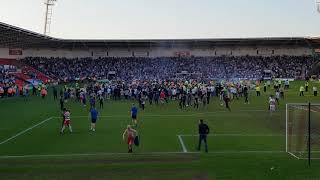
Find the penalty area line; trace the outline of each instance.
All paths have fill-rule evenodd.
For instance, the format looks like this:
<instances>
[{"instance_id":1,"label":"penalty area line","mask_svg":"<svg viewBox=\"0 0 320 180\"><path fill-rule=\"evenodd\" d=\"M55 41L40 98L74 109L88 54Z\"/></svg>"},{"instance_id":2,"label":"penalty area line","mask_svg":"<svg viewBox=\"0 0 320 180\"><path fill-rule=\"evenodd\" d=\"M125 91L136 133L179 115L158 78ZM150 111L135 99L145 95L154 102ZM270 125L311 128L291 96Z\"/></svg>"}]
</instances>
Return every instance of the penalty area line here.
<instances>
[{"instance_id":1,"label":"penalty area line","mask_svg":"<svg viewBox=\"0 0 320 180\"><path fill-rule=\"evenodd\" d=\"M280 151L282 150L277 151L269 150L271 151L263 150L255 150L249 151L251 150L244 150L234 151L230 150L232 151L210 151L207 153L212 154L253 154L255 153L260 154L258 153L267 154L283 153L285 153L285 151Z\"/></svg>"},{"instance_id":2,"label":"penalty area line","mask_svg":"<svg viewBox=\"0 0 320 180\"><path fill-rule=\"evenodd\" d=\"M5 140L1 142L0 141L0 145L1 145L21 135L29 131L42 124L52 119L54 117L50 117L46 119L26 129L16 134Z\"/></svg>"},{"instance_id":3,"label":"penalty area line","mask_svg":"<svg viewBox=\"0 0 320 180\"><path fill-rule=\"evenodd\" d=\"M184 143L181 135L177 135L182 148L183 152L186 153L188 152Z\"/></svg>"},{"instance_id":4,"label":"penalty area line","mask_svg":"<svg viewBox=\"0 0 320 180\"><path fill-rule=\"evenodd\" d=\"M276 134L208 134L207 137L225 136L228 136L235 137L233 136L237 137L235 136L244 137L283 137L286 135ZM197 137L200 135L196 134L181 134L176 136L187 137Z\"/></svg>"}]
</instances>

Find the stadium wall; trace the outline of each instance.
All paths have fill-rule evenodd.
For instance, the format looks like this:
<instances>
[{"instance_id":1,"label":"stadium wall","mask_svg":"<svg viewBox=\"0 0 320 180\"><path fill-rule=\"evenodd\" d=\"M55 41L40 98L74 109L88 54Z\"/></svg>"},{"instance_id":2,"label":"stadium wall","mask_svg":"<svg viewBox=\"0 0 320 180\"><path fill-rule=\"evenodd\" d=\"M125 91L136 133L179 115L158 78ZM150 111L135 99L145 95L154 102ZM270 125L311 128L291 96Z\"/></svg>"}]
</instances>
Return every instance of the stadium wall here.
<instances>
[{"instance_id":1,"label":"stadium wall","mask_svg":"<svg viewBox=\"0 0 320 180\"><path fill-rule=\"evenodd\" d=\"M9 53L10 49L8 48L0 48L0 58L8 58L17 59L25 57L55 57L76 58L80 58L89 57L93 58L104 57L162 57L185 56L227 56L266 56L289 55L297 56L308 55L312 55L312 50L308 48L304 47L270 47L262 46L260 47L227 47L205 48L192 48L194 49L186 48L154 48L152 49L144 48L126 49L128 48L108 49L72 49L74 50L66 49L21 49L21 55Z\"/></svg>"}]
</instances>

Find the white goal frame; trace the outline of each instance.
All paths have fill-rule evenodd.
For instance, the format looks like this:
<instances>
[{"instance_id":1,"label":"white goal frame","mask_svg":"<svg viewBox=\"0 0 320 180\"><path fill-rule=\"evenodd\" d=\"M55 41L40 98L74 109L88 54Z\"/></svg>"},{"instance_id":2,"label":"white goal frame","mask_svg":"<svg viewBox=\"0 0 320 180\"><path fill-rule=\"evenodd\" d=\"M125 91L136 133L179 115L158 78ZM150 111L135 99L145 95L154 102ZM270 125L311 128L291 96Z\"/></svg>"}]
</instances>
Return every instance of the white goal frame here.
<instances>
[{"instance_id":1,"label":"white goal frame","mask_svg":"<svg viewBox=\"0 0 320 180\"><path fill-rule=\"evenodd\" d=\"M296 158L297 159L307 159L305 158L301 158L295 155L291 152L288 149L288 131L289 133L288 127L289 129L288 125L289 115L288 110L289 106L304 106L308 108L309 104L310 103L287 103L286 106L286 111L285 109L286 115L286 131L285 129L286 136L285 134L286 140L286 153L287 153ZM314 106L319 106L320 108L320 103L312 103L309 105ZM307 108L306 110L308 110ZM319 1L320 3L320 0Z\"/></svg>"}]
</instances>

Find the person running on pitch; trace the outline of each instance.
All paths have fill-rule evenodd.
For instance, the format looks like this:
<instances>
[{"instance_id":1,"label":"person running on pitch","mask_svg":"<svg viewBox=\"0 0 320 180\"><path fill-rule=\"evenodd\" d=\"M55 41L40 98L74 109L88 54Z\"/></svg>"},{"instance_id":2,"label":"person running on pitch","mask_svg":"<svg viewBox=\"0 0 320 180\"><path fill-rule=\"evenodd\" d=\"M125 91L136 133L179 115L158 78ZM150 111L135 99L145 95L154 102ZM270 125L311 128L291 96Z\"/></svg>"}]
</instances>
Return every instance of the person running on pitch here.
<instances>
[{"instance_id":1,"label":"person running on pitch","mask_svg":"<svg viewBox=\"0 0 320 180\"><path fill-rule=\"evenodd\" d=\"M135 129L131 128L131 125L128 125L124 132L122 136L123 136L123 140L125 140L125 136L127 136L127 137L128 153L132 153L133 152L133 148L134 140L137 135L137 131Z\"/></svg>"},{"instance_id":2,"label":"person running on pitch","mask_svg":"<svg viewBox=\"0 0 320 180\"><path fill-rule=\"evenodd\" d=\"M273 95L272 94L269 98L269 109L271 116L272 114L272 113L276 111L276 101Z\"/></svg>"},{"instance_id":3,"label":"person running on pitch","mask_svg":"<svg viewBox=\"0 0 320 180\"><path fill-rule=\"evenodd\" d=\"M136 104L132 104L131 113L132 123L136 126L137 126L137 122L138 108L134 105Z\"/></svg>"},{"instance_id":4,"label":"person running on pitch","mask_svg":"<svg viewBox=\"0 0 320 180\"><path fill-rule=\"evenodd\" d=\"M63 125L61 130L60 132L62 135L66 127L68 127L70 132L72 133L73 132L72 129L70 117L70 111L65 108L64 109L63 118L64 122L63 120Z\"/></svg>"},{"instance_id":5,"label":"person running on pitch","mask_svg":"<svg viewBox=\"0 0 320 180\"><path fill-rule=\"evenodd\" d=\"M91 126L90 130L94 132L95 132L96 126L96 122L98 118L99 113L98 112L94 106L93 109L92 107L90 111L91 119Z\"/></svg>"}]
</instances>

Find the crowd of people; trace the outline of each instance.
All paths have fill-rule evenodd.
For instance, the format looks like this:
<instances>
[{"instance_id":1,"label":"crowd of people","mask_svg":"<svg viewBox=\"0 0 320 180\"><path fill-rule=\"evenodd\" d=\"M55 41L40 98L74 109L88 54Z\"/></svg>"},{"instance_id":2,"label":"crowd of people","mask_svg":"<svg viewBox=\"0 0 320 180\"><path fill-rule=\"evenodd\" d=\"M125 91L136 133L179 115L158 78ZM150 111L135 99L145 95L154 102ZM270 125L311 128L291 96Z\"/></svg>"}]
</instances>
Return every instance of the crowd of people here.
<instances>
[{"instance_id":1,"label":"crowd of people","mask_svg":"<svg viewBox=\"0 0 320 180\"><path fill-rule=\"evenodd\" d=\"M239 57L229 56L222 56L218 57L158 57L154 58L140 57L131 57L123 58L117 57L99 58L95 59L89 58L77 58L73 59L59 58L49 58L31 57L21 60L25 63L43 72L48 76L52 76L67 82L80 79L106 79L112 77L123 80L131 81L135 79L142 80L186 79L200 79L204 80L213 79L226 79L241 78L260 79L266 76L264 71L269 71L271 76L275 78L298 78L306 74L306 71L310 70L315 61L311 56L273 56L269 57L255 56L243 56Z\"/></svg>"},{"instance_id":2,"label":"crowd of people","mask_svg":"<svg viewBox=\"0 0 320 180\"><path fill-rule=\"evenodd\" d=\"M6 69L4 65L0 65L0 98L4 96L5 94L9 96L13 96L14 92L16 91L17 87L15 83L15 79L14 75L10 74L10 70L11 71L15 68L11 67L7 67Z\"/></svg>"},{"instance_id":3,"label":"crowd of people","mask_svg":"<svg viewBox=\"0 0 320 180\"><path fill-rule=\"evenodd\" d=\"M244 97L244 103L249 103L249 90L261 85L259 81L237 81L239 82L223 81L217 82L215 81L201 82L194 80L192 81L135 81L131 83L125 83L125 81L112 81L105 83L93 82L80 85L77 83L73 86L65 86L64 89L60 91L60 101L61 109L65 108L63 104L65 100L79 101L84 106L90 103L90 107L96 107L96 102L99 102L99 106L102 110L104 101L108 99L116 100L134 100L138 102L140 108L144 110L147 105L156 105L163 106L170 101L177 101L180 109L206 107L210 102L211 98L215 96L219 98L221 106L225 106L229 111L230 109L229 102ZM54 87L54 96L57 97L57 91Z\"/></svg>"}]
</instances>

